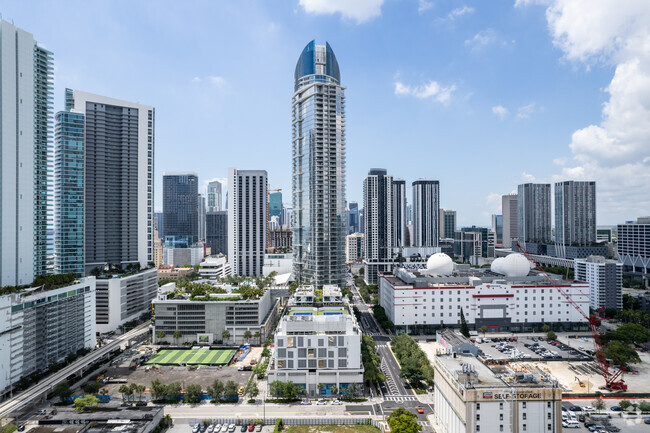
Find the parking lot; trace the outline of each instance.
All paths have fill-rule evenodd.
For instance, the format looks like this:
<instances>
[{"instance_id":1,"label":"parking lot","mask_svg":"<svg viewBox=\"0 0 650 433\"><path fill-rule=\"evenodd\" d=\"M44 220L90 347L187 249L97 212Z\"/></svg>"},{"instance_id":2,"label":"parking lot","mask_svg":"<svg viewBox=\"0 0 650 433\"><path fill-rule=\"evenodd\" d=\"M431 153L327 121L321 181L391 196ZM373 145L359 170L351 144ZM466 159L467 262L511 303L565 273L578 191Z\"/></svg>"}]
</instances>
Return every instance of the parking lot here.
<instances>
[{"instance_id":1,"label":"parking lot","mask_svg":"<svg viewBox=\"0 0 650 433\"><path fill-rule=\"evenodd\" d=\"M592 346L586 338L577 340L577 349L575 341L572 347L558 340L549 340L539 337L489 337L487 338L477 338L475 343L479 346L480 354L487 360L519 360L542 361L564 360L579 361L587 361L591 359L586 353L587 348ZM585 343L581 346L579 343Z\"/></svg>"},{"instance_id":2,"label":"parking lot","mask_svg":"<svg viewBox=\"0 0 650 433\"><path fill-rule=\"evenodd\" d=\"M590 410L585 410L585 406L592 404L592 400L587 400L581 399L579 400L564 400L562 404L567 414L571 407L576 406L580 407L584 410L572 412L578 417L583 416L588 423L596 424L598 426L592 427L593 431L598 431L598 428L606 432L643 432L647 433L650 429L650 425L644 423L644 418L640 416L633 418L625 418L621 411L612 411L611 408L618 405L619 400L613 399L606 399L607 409L602 412L608 417L596 417L599 419L593 419L589 416L594 412ZM579 428L563 428L563 432L590 432L589 428L585 426L584 421L579 421Z\"/></svg>"},{"instance_id":3,"label":"parking lot","mask_svg":"<svg viewBox=\"0 0 650 433\"><path fill-rule=\"evenodd\" d=\"M192 422L188 424L186 423L175 423L171 428L166 431L169 433L223 433L227 432L229 427L227 424L225 432L223 429L224 426L220 424L215 424L211 432L208 426L203 432L199 429L198 432L194 430L197 430L193 427L197 424ZM255 429L254 431L265 433L273 432L275 426L271 425L262 426L260 430ZM235 425L234 433L241 432L241 425ZM219 430L215 429L219 425ZM248 431L248 428L245 430Z\"/></svg>"}]
</instances>

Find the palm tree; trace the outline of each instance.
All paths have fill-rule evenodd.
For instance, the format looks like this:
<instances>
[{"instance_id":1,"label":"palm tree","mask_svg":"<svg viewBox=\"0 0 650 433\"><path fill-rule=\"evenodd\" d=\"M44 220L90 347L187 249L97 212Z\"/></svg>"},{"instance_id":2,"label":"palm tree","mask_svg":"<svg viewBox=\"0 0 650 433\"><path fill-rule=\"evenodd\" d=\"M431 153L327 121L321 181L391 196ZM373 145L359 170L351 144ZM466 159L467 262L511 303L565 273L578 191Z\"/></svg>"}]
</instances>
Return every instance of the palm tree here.
<instances>
[{"instance_id":1,"label":"palm tree","mask_svg":"<svg viewBox=\"0 0 650 433\"><path fill-rule=\"evenodd\" d=\"M317 388L319 392L319 396L320 395L325 386L323 383L318 383Z\"/></svg>"},{"instance_id":2,"label":"palm tree","mask_svg":"<svg viewBox=\"0 0 650 433\"><path fill-rule=\"evenodd\" d=\"M173 337L177 345L179 339L182 338L182 332L179 330L175 330L173 334Z\"/></svg>"},{"instance_id":3,"label":"palm tree","mask_svg":"<svg viewBox=\"0 0 650 433\"><path fill-rule=\"evenodd\" d=\"M161 331L163 330L159 331L156 334L158 340L165 338L166 334L165 331Z\"/></svg>"},{"instance_id":4,"label":"palm tree","mask_svg":"<svg viewBox=\"0 0 650 433\"><path fill-rule=\"evenodd\" d=\"M332 385L330 389L330 391L333 395L337 395L339 391L338 387L336 385Z\"/></svg>"},{"instance_id":5,"label":"palm tree","mask_svg":"<svg viewBox=\"0 0 650 433\"><path fill-rule=\"evenodd\" d=\"M131 383L129 387L130 389L130 393L133 397L133 400L135 400L135 393L139 391L138 390L139 386L135 383Z\"/></svg>"},{"instance_id":6,"label":"palm tree","mask_svg":"<svg viewBox=\"0 0 650 433\"><path fill-rule=\"evenodd\" d=\"M106 397L104 396L108 395L108 391L106 389L102 388L99 392L99 393L102 397Z\"/></svg>"},{"instance_id":7,"label":"palm tree","mask_svg":"<svg viewBox=\"0 0 650 433\"><path fill-rule=\"evenodd\" d=\"M129 385L123 384L119 387L119 392L121 393L123 397L123 401L126 401L126 396L129 395L130 391Z\"/></svg>"},{"instance_id":8,"label":"palm tree","mask_svg":"<svg viewBox=\"0 0 650 433\"><path fill-rule=\"evenodd\" d=\"M250 330L246 330L244 333L244 337L247 343L248 341L249 343L251 336L252 338L252 334Z\"/></svg>"},{"instance_id":9,"label":"palm tree","mask_svg":"<svg viewBox=\"0 0 650 433\"><path fill-rule=\"evenodd\" d=\"M228 330L224 330L222 333L222 339L224 340L224 344L230 337L230 332Z\"/></svg>"},{"instance_id":10,"label":"palm tree","mask_svg":"<svg viewBox=\"0 0 650 433\"><path fill-rule=\"evenodd\" d=\"M258 341L258 345L261 345L261 335L259 331L256 331L254 334L254 336L257 340Z\"/></svg>"}]
</instances>

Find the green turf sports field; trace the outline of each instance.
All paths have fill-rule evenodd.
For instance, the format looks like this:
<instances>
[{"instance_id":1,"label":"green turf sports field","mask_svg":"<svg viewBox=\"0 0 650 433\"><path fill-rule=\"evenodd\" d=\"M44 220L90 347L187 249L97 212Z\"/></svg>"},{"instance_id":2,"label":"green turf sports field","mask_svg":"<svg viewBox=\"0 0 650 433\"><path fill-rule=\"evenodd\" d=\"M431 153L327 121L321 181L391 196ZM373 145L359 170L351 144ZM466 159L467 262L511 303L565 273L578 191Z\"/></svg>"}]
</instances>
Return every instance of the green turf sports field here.
<instances>
[{"instance_id":1,"label":"green turf sports field","mask_svg":"<svg viewBox=\"0 0 650 433\"><path fill-rule=\"evenodd\" d=\"M224 365L228 364L237 351L233 350L218 350L202 349L176 350L162 349L146 363L148 364L167 365Z\"/></svg>"}]
</instances>

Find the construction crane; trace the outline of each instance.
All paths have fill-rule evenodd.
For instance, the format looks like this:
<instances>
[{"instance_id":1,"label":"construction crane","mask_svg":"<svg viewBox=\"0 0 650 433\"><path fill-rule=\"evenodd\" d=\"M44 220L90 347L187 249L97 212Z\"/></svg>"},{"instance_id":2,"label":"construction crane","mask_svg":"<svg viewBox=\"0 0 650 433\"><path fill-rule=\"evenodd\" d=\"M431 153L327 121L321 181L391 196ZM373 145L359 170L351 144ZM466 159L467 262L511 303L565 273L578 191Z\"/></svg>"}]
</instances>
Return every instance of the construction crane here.
<instances>
[{"instance_id":1,"label":"construction crane","mask_svg":"<svg viewBox=\"0 0 650 433\"><path fill-rule=\"evenodd\" d=\"M599 368L606 384L604 389L611 390L627 390L627 386L622 377L625 370L622 366L617 371L611 371L605 355L600 336L597 328L603 319L598 316L604 311L604 306L592 315L588 316L578 305L541 267L521 245L517 241L516 245L525 256L534 266L563 296L573 307L577 309L584 318L588 321L594 341L595 353Z\"/></svg>"}]
</instances>

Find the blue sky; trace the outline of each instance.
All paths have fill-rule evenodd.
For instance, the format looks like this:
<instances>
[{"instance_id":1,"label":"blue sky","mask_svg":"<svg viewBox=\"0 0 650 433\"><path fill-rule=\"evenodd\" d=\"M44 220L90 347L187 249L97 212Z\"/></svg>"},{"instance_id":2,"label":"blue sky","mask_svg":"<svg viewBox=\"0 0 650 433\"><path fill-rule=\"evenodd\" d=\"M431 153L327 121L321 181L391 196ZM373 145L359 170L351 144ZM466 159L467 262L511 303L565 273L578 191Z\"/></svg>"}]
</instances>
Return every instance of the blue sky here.
<instances>
[{"instance_id":1,"label":"blue sky","mask_svg":"<svg viewBox=\"0 0 650 433\"><path fill-rule=\"evenodd\" d=\"M490 213L500 213L500 195L511 192L523 181L597 180L598 224L616 224L650 213L650 3L638 0L629 2L576 0L459 1L377 0L187 1L5 1L0 9L3 18L32 33L41 44L55 53L55 112L63 108L63 89L67 87L155 106L156 110L156 208L160 209L163 171L197 171L202 183L226 176L228 167L268 170L270 187L283 189L284 202L291 203L291 158L290 113L294 67L302 48L311 40L330 43L338 59L347 100L347 200L362 202L362 180L371 167L385 168L393 175L411 182L420 177L440 179L441 207L457 210L460 225L490 225Z\"/></svg>"}]
</instances>

